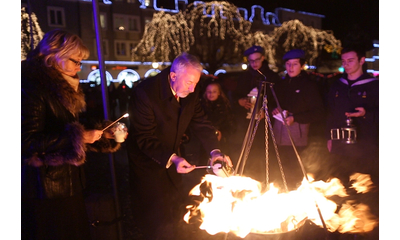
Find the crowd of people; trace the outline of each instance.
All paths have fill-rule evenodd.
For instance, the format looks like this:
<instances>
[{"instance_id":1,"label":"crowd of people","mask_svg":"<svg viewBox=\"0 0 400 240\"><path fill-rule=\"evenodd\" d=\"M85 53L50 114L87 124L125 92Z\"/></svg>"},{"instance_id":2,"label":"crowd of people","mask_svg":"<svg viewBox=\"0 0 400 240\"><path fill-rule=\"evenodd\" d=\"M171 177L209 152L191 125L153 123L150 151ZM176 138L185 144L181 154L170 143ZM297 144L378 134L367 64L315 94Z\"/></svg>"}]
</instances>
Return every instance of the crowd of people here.
<instances>
[{"instance_id":1,"label":"crowd of people","mask_svg":"<svg viewBox=\"0 0 400 240\"><path fill-rule=\"evenodd\" d=\"M132 204L132 213L144 239L190 239L183 217L188 203L188 192L205 171L194 171L196 166L211 165L219 161L234 169L245 148L242 140L252 136L251 149L244 175L263 182L269 173L260 170L265 168L266 146L269 150L271 163L279 161L285 171L284 188L291 190L296 189L305 175L301 160L307 153L310 129L315 123L326 122L324 132L330 157L327 161L341 171L332 172L332 177L338 177L344 182L354 172L368 173L376 183L379 178L379 80L364 72L365 53L356 46L345 47L342 51L342 64L345 70L342 76L332 83L328 92L321 93L317 84L304 69L306 58L304 50L294 48L283 55L286 73L283 78L269 68L262 46L252 46L244 52L250 68L236 81L234 88L227 86L221 77L205 78L202 72L203 68L197 57L185 52L176 57L171 66L136 85L122 103L120 111L129 113L129 133L125 142L129 161L129 181ZM22 79L22 239L90 239L88 220L85 209L83 191L85 186L82 168L87 151L108 152L118 151L120 144L115 141L112 132L102 130L109 121L98 117L95 123L79 117L86 107L85 97L77 76L82 60L89 56L89 52L79 37L64 31L54 30L47 33L39 44L21 64ZM342 129L350 124L356 132L356 136L342 136ZM255 106L248 95L253 92L264 101ZM248 127L252 120L259 123L257 132L251 133ZM279 171L272 171L272 180L279 180ZM270 141L266 142L265 129L270 127L269 122L273 128L267 133ZM127 91L126 86L122 85L117 91ZM249 118L250 110L258 113ZM195 180L190 181L191 176L196 176ZM344 140L353 137L352 142Z\"/></svg>"}]
</instances>

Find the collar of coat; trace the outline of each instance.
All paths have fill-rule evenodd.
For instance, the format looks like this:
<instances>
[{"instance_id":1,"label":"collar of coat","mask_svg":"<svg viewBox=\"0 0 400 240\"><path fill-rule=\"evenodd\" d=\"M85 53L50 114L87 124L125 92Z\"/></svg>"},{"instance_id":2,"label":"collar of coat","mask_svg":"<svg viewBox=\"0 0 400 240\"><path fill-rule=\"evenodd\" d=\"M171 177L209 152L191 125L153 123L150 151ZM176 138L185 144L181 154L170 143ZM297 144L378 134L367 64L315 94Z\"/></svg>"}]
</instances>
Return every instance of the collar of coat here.
<instances>
[{"instance_id":1,"label":"collar of coat","mask_svg":"<svg viewBox=\"0 0 400 240\"><path fill-rule=\"evenodd\" d=\"M378 78L371 77L371 76L365 73L362 75L357 79L353 81L354 83L350 86L356 86L361 85L374 81L378 81ZM344 74L340 79L341 82L346 85L350 85L349 84L349 82L347 82L352 80L347 80L347 74Z\"/></svg>"},{"instance_id":2,"label":"collar of coat","mask_svg":"<svg viewBox=\"0 0 400 240\"><path fill-rule=\"evenodd\" d=\"M75 91L68 81L64 79L61 73L52 67L48 67L44 65L43 58L40 57L27 60L21 62L22 66L21 70L22 78L26 78L26 80L37 86L41 91L46 92L50 94L55 98L59 100L63 106L75 116L80 112L84 111L86 107L85 99L83 91L81 87L79 86L77 91Z\"/></svg>"}]
</instances>

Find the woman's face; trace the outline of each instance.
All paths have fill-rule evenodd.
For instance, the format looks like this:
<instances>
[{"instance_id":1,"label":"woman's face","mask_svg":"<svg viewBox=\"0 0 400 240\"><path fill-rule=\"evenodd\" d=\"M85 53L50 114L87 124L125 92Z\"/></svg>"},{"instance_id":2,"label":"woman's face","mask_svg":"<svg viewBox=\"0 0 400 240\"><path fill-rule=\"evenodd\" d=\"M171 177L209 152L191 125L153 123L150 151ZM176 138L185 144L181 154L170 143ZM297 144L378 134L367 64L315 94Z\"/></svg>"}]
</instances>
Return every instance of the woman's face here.
<instances>
[{"instance_id":1,"label":"woman's face","mask_svg":"<svg viewBox=\"0 0 400 240\"><path fill-rule=\"evenodd\" d=\"M217 100L220 94L220 92L218 88L219 87L213 84L211 84L207 86L206 91L206 96L209 101L213 101Z\"/></svg>"},{"instance_id":2,"label":"woman's face","mask_svg":"<svg viewBox=\"0 0 400 240\"><path fill-rule=\"evenodd\" d=\"M60 72L69 76L74 77L81 69L81 63L82 59L78 54L74 54L67 58L66 59L61 61L60 66Z\"/></svg>"}]
</instances>

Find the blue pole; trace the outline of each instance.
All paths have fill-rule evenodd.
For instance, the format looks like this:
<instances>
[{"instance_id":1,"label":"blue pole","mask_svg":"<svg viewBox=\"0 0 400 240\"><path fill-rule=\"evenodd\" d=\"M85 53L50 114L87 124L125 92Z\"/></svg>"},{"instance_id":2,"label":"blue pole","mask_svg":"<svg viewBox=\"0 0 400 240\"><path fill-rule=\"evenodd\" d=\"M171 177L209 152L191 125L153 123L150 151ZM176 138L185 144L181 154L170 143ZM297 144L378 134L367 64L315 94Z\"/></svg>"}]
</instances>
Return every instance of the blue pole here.
<instances>
[{"instance_id":1,"label":"blue pole","mask_svg":"<svg viewBox=\"0 0 400 240\"><path fill-rule=\"evenodd\" d=\"M104 114L104 119L109 119L109 106L108 95L107 82L105 72L105 63L103 58L102 49L102 43L100 23L98 0L92 0L93 11L94 21L96 36L97 49L100 75L101 81L102 95ZM111 177L113 188L114 201L116 213L116 219L119 219L121 215L120 210L116 178L114 162L114 156L110 152L109 157L109 163L110 167ZM117 221L119 239L122 239L122 235L121 222Z\"/></svg>"}]
</instances>

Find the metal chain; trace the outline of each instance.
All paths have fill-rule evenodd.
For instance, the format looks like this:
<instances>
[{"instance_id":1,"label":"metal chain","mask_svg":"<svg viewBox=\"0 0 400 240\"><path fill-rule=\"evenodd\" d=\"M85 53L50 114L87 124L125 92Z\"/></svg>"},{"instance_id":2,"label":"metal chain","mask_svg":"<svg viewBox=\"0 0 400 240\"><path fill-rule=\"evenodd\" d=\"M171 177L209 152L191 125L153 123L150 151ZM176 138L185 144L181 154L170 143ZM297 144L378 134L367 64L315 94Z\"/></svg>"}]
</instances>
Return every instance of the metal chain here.
<instances>
[{"instance_id":1,"label":"metal chain","mask_svg":"<svg viewBox=\"0 0 400 240\"><path fill-rule=\"evenodd\" d=\"M273 130L273 128L269 114L267 105L267 101L266 96L264 96L263 107L265 114L265 128L266 130L265 139L266 147L265 145L266 151L266 186L268 189L269 185L269 171L268 148L269 150L268 143L268 125L271 130L271 134L276 154L279 167L283 182L286 192L288 192L288 189L286 179L281 162L279 153L276 141Z\"/></svg>"}]
</instances>

